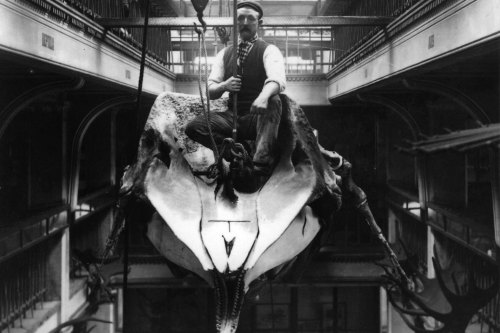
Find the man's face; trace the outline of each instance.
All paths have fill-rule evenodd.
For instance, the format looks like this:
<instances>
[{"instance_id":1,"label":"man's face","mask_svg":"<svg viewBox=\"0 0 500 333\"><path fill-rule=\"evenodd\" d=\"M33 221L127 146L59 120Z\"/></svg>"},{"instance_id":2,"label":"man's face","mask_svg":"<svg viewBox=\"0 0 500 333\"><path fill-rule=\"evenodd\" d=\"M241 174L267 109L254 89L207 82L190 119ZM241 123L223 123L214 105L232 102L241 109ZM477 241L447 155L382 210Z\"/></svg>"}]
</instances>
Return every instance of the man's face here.
<instances>
[{"instance_id":1,"label":"man's face","mask_svg":"<svg viewBox=\"0 0 500 333\"><path fill-rule=\"evenodd\" d=\"M257 32L259 25L263 20L259 20L259 13L253 9L246 7L242 7L237 10L237 16L239 33L242 40L250 40Z\"/></svg>"}]
</instances>

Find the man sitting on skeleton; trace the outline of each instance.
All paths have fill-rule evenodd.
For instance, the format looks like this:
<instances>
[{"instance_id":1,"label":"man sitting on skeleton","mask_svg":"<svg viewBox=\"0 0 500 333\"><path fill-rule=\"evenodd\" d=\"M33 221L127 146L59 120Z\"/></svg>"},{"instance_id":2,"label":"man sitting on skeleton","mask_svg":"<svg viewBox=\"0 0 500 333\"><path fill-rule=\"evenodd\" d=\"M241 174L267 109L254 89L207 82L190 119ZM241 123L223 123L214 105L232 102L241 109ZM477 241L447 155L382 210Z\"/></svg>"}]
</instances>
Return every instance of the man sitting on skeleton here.
<instances>
[{"instance_id":1,"label":"man sitting on skeleton","mask_svg":"<svg viewBox=\"0 0 500 333\"><path fill-rule=\"evenodd\" d=\"M266 42L258 37L258 28L262 23L263 9L256 1L242 1L237 4L237 15L239 35L238 52L238 73L236 77L232 76L232 64L234 63L233 46L226 47L218 53L208 80L210 99L219 99L225 91L229 91L229 101L228 110L224 112L214 112L210 114L210 121L208 126L204 116L197 117L187 125L185 132L188 137L212 149L210 136L209 125L216 144L220 147L225 138L231 137L233 130L233 94L237 92L237 131L238 141L255 140L255 153L253 157L253 175L264 176L270 175L275 162L276 144L282 109L281 101L278 94L284 90L286 82L284 60L280 51L277 47ZM222 156L227 159L231 156Z\"/></svg>"}]
</instances>

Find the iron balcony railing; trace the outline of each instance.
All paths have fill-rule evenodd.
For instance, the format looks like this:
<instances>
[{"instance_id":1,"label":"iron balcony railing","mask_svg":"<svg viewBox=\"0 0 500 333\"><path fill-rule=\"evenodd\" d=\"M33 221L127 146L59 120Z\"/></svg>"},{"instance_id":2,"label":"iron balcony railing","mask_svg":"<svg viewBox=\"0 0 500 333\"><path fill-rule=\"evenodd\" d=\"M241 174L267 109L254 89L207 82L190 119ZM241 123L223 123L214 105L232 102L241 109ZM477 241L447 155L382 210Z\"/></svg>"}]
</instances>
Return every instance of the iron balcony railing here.
<instances>
[{"instance_id":1,"label":"iron balcony railing","mask_svg":"<svg viewBox=\"0 0 500 333\"><path fill-rule=\"evenodd\" d=\"M35 215L7 224L0 225L0 263L8 258L33 246L56 233L65 228L68 214L68 206L60 206Z\"/></svg>"},{"instance_id":2,"label":"iron balcony railing","mask_svg":"<svg viewBox=\"0 0 500 333\"><path fill-rule=\"evenodd\" d=\"M140 52L134 52L142 49L142 28L134 28L126 29L120 28L104 29L94 21L101 17L124 17L128 15L132 17L141 17L145 14L142 5L144 1L112 0L17 0L22 4L54 21L67 23L67 29L81 31L97 40L101 40L136 59L140 59ZM165 43L170 40L168 28L150 30L148 41L147 59L148 65L161 72L167 69L166 63L169 59L169 47ZM150 16L164 16L165 12L166 2L152 0L153 4L159 3L164 6L152 6ZM124 2L129 4L128 10L124 11ZM172 75L167 70L167 75ZM119 43L120 38L123 44ZM131 49L126 48L127 44Z\"/></svg>"},{"instance_id":3,"label":"iron balcony railing","mask_svg":"<svg viewBox=\"0 0 500 333\"><path fill-rule=\"evenodd\" d=\"M407 10L412 6L422 0L361 0L348 7L344 15L356 16L363 15L375 15L392 16L396 17ZM347 55L353 52L355 49L381 29L380 27L336 27L334 31L335 39L335 64L341 60Z\"/></svg>"},{"instance_id":4,"label":"iron balcony railing","mask_svg":"<svg viewBox=\"0 0 500 333\"><path fill-rule=\"evenodd\" d=\"M34 311L43 307L43 303L47 300L47 295L49 291L49 261L52 243L52 240L46 240L33 247L11 258L6 261L0 262L0 332L10 332L14 327L23 327L23 322L27 319L34 317Z\"/></svg>"},{"instance_id":5,"label":"iron balcony railing","mask_svg":"<svg viewBox=\"0 0 500 333\"><path fill-rule=\"evenodd\" d=\"M361 0L347 6L342 15L352 17L401 17L401 22L391 23L383 34L381 26L362 26L358 25L326 27L265 27L261 31L262 36L279 47L285 57L287 74L333 74L344 69L373 51L411 25L435 12L444 6L458 0ZM197 74L199 53L197 43L197 35L192 28L170 27L154 27L149 30L147 44L149 58L164 68L172 71L177 74ZM145 13L145 1L112 0L19 0L42 10L57 19L69 20L70 25L80 29L85 29L84 24L62 12L61 8L70 8L93 20L104 18L142 18ZM140 49L142 45L143 28L136 27L120 28L113 27L108 30L136 49ZM167 2L151 0L150 17L176 16L181 9L172 10ZM214 54L223 47L223 43L214 31L209 29L207 33L207 48L212 62Z\"/></svg>"},{"instance_id":6,"label":"iron balcony railing","mask_svg":"<svg viewBox=\"0 0 500 333\"><path fill-rule=\"evenodd\" d=\"M487 267L494 269L495 261L495 253L491 253L471 242L471 236L473 232L471 225L458 216L445 209L429 203L428 211L430 216L421 216L421 209L415 196L393 187L389 187L386 201L396 214L397 220L396 233L410 251L418 256L420 268L426 272L427 252L427 225L431 226L437 239L446 244L450 256L468 270L472 270L478 287L485 289L490 286L493 281L491 275L484 273ZM475 321L481 325L481 332L496 332L500 327L500 295L498 294L482 309L478 312Z\"/></svg>"},{"instance_id":7,"label":"iron balcony railing","mask_svg":"<svg viewBox=\"0 0 500 333\"><path fill-rule=\"evenodd\" d=\"M476 253L491 261L495 261L495 259L498 254L496 251L492 231L476 221L468 217L453 209L429 202L428 216L429 214L428 222L434 229L446 235L450 238L455 240Z\"/></svg>"},{"instance_id":8,"label":"iron balcony railing","mask_svg":"<svg viewBox=\"0 0 500 333\"><path fill-rule=\"evenodd\" d=\"M418 196L410 191L406 191L393 185L389 185L385 201L391 208L395 214L397 219L396 224L396 241L401 241L411 253L408 255L416 255L418 259L418 263L422 270L426 272L428 259L427 248L427 226L424 222L421 216L421 209L418 200Z\"/></svg>"},{"instance_id":9,"label":"iron balcony railing","mask_svg":"<svg viewBox=\"0 0 500 333\"><path fill-rule=\"evenodd\" d=\"M356 63L367 57L392 39L419 23L445 8L456 4L459 0L361 0L348 7L342 14L348 16L364 15L368 12L370 15L393 16L395 20L385 27L355 27L351 26L337 27L333 30L334 42L334 50L332 70L328 74L328 78L337 75L351 66Z\"/></svg>"},{"instance_id":10,"label":"iron balcony railing","mask_svg":"<svg viewBox=\"0 0 500 333\"><path fill-rule=\"evenodd\" d=\"M444 240L442 235L437 235L436 240L446 248L447 258L452 258L452 262L460 265L463 269L464 277L472 273L474 283L481 289L486 289L492 285L494 281L494 276L498 270L498 264L493 263L484 259L484 257L472 252L466 247L461 244L450 239ZM500 328L500 289L490 302L477 313L473 321L480 324L480 332L499 332ZM460 294L469 292L470 285L465 284L455 291Z\"/></svg>"},{"instance_id":11,"label":"iron balcony railing","mask_svg":"<svg viewBox=\"0 0 500 333\"><path fill-rule=\"evenodd\" d=\"M500 332L500 294L498 293L485 307L481 309L477 315L478 320L481 324L481 332ZM480 277L478 283L479 287L484 289L490 286L492 282L490 278L486 277Z\"/></svg>"},{"instance_id":12,"label":"iron balcony railing","mask_svg":"<svg viewBox=\"0 0 500 333\"><path fill-rule=\"evenodd\" d=\"M260 30L260 35L266 40L278 46L285 57L286 72L292 74L323 74L329 71L333 62L333 41L330 27L307 27L301 28L281 27L266 27ZM199 55L198 36L193 28L171 27L154 27L149 30L147 40L148 56L166 68L177 74L198 74L199 67L198 63ZM123 18L143 17L144 13L144 1L104 0L51 0L51 2L71 7L91 19L96 19L104 17ZM109 31L137 49L142 47L143 28L130 28L111 28ZM206 35L206 44L209 57L208 69L210 71L214 56L225 46L214 29L208 29ZM61 13L57 14L57 8L41 0L23 0L51 13L55 16L66 17ZM159 17L165 14L161 7L154 0L150 12L150 16Z\"/></svg>"},{"instance_id":13,"label":"iron balcony railing","mask_svg":"<svg viewBox=\"0 0 500 333\"><path fill-rule=\"evenodd\" d=\"M418 264L424 272L427 272L427 226L419 221L415 219L410 218L404 215L400 215L398 219L398 223L396 227L397 232L396 232L398 239L402 241L406 247L412 253L408 255L416 254L419 260Z\"/></svg>"},{"instance_id":14,"label":"iron balcony railing","mask_svg":"<svg viewBox=\"0 0 500 333\"><path fill-rule=\"evenodd\" d=\"M481 332L500 332L500 293L496 293L498 294L482 309L477 313L478 321L481 325ZM488 277L482 276L478 278L478 286L483 289L485 289L492 284L492 280Z\"/></svg>"}]
</instances>

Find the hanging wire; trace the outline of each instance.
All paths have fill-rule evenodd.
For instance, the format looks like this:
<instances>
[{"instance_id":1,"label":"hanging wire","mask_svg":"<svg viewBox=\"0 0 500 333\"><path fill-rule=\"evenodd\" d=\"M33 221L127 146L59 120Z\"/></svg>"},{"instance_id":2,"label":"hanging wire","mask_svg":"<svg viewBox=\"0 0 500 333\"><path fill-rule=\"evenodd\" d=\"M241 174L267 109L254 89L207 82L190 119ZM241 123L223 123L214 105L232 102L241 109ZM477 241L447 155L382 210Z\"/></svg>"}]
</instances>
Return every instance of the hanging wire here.
<instances>
[{"instance_id":1,"label":"hanging wire","mask_svg":"<svg viewBox=\"0 0 500 333\"><path fill-rule=\"evenodd\" d=\"M219 152L215 140L213 136L212 130L210 122L210 103L208 83L208 63L206 46L205 39L205 34L202 30L197 30L198 36L199 46L198 69L199 77L198 82L200 97L207 126L214 155L215 161L219 161ZM205 89L207 101L206 106L204 101L201 82L202 82L202 73L203 71L201 62L202 54L205 60ZM202 51L202 44L203 46L203 54Z\"/></svg>"},{"instance_id":2,"label":"hanging wire","mask_svg":"<svg viewBox=\"0 0 500 333\"><path fill-rule=\"evenodd\" d=\"M147 47L147 38L149 18L149 12L150 0L146 0L145 5L144 28L143 32L142 47L140 70L137 94L136 103L137 122L136 127L136 134L140 133L140 112L143 81L145 62ZM128 278L129 254L129 226L130 222L127 216L124 222L123 230L124 236L124 249L123 272L123 313L126 313ZM125 326L123 329L125 330Z\"/></svg>"},{"instance_id":3,"label":"hanging wire","mask_svg":"<svg viewBox=\"0 0 500 333\"><path fill-rule=\"evenodd\" d=\"M273 287L273 283L271 279L270 281L270 289L271 307L271 315L272 321L271 319L272 331L274 333L275 331L275 319L274 304Z\"/></svg>"}]
</instances>

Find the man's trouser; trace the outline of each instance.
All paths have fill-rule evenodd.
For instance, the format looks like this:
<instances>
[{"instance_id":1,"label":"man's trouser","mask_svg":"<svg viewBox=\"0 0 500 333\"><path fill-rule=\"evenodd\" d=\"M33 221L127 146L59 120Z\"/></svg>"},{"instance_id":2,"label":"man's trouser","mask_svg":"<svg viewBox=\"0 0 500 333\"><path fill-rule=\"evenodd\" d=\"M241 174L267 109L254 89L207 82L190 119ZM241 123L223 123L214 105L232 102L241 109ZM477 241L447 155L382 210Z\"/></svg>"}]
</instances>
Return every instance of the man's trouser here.
<instances>
[{"instance_id":1,"label":"man's trouser","mask_svg":"<svg viewBox=\"0 0 500 333\"><path fill-rule=\"evenodd\" d=\"M267 111L261 114L254 114L249 112L249 110L242 110L238 109L237 134L237 138L239 142L246 140L256 140L256 151L253 158L254 165L258 169L267 169L271 168L274 162L275 149L282 109L281 101L278 95L275 95L269 99ZM224 112L214 112L210 113L210 124L216 144L220 146L225 138L232 138L233 114L232 109ZM200 115L194 119L186 126L185 133L191 139L200 143L206 147L212 149L209 133L204 115Z\"/></svg>"}]
</instances>

